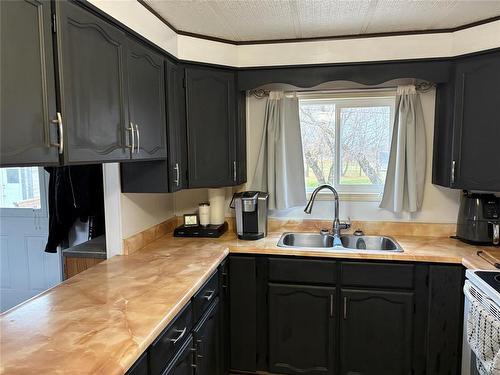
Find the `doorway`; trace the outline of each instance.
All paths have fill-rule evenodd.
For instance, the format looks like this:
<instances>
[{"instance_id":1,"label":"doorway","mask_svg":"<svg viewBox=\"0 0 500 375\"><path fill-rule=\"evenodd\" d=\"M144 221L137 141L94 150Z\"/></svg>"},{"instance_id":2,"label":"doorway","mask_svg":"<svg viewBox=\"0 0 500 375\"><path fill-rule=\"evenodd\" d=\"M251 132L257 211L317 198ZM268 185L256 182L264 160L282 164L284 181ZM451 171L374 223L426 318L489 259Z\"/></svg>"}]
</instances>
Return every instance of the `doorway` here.
<instances>
[{"instance_id":1,"label":"doorway","mask_svg":"<svg viewBox=\"0 0 500 375\"><path fill-rule=\"evenodd\" d=\"M15 167L11 168L0 168L0 313L62 282L62 265L60 248L56 253L48 253L44 251L48 236L48 215L47 200L48 174L40 167Z\"/></svg>"}]
</instances>

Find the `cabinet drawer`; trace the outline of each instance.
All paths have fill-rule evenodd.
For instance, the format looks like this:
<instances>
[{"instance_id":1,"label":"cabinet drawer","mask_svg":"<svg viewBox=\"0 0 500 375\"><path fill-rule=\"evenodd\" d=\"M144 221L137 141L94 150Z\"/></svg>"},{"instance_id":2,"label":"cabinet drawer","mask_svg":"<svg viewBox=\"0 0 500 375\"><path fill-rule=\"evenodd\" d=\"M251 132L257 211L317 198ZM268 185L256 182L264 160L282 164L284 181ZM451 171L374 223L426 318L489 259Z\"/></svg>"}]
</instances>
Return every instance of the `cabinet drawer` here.
<instances>
[{"instance_id":1,"label":"cabinet drawer","mask_svg":"<svg viewBox=\"0 0 500 375\"><path fill-rule=\"evenodd\" d=\"M336 262L331 260L303 259L295 259L269 258L269 281L288 282L310 283L335 284L337 280L337 275Z\"/></svg>"},{"instance_id":2,"label":"cabinet drawer","mask_svg":"<svg viewBox=\"0 0 500 375\"><path fill-rule=\"evenodd\" d=\"M191 303L188 303L173 321L158 337L150 346L150 370L152 375L156 375L161 374L169 362L174 356L189 335L193 325L193 311Z\"/></svg>"},{"instance_id":3,"label":"cabinet drawer","mask_svg":"<svg viewBox=\"0 0 500 375\"><path fill-rule=\"evenodd\" d=\"M216 271L209 279L200 289L197 293L193 298L193 303L194 321L197 322L201 317L210 304L215 298L219 292L219 281L218 274Z\"/></svg>"},{"instance_id":4,"label":"cabinet drawer","mask_svg":"<svg viewBox=\"0 0 500 375\"><path fill-rule=\"evenodd\" d=\"M399 288L412 289L414 277L414 266L410 264L378 263L349 262L343 262L341 266L341 281L343 285L355 286L372 287Z\"/></svg>"}]
</instances>

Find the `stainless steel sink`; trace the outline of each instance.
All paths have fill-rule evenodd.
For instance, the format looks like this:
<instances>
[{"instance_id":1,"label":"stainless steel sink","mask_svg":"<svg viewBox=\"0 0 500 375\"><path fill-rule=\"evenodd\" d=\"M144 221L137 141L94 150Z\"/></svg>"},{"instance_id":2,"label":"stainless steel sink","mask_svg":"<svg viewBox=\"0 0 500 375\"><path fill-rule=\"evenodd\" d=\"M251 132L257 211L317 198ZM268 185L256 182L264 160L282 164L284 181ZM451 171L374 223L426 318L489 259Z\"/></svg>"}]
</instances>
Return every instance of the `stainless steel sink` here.
<instances>
[{"instance_id":1,"label":"stainless steel sink","mask_svg":"<svg viewBox=\"0 0 500 375\"><path fill-rule=\"evenodd\" d=\"M342 246L349 249L364 250L385 251L398 252L402 252L403 250L399 244L393 239L389 237L385 236L371 236L341 235L340 238L341 238Z\"/></svg>"},{"instance_id":2,"label":"stainless steel sink","mask_svg":"<svg viewBox=\"0 0 500 375\"><path fill-rule=\"evenodd\" d=\"M308 248L332 248L334 245L334 239L333 235L328 234L324 235L319 233L284 233L281 237L277 245L281 247Z\"/></svg>"},{"instance_id":3,"label":"stainless steel sink","mask_svg":"<svg viewBox=\"0 0 500 375\"><path fill-rule=\"evenodd\" d=\"M320 251L347 251L351 250L356 251L376 251L403 252L401 246L393 239L386 236L372 236L340 235L340 242L335 243L335 238L332 234L310 233L293 233L289 232L283 234L278 242L278 246L280 247Z\"/></svg>"}]
</instances>

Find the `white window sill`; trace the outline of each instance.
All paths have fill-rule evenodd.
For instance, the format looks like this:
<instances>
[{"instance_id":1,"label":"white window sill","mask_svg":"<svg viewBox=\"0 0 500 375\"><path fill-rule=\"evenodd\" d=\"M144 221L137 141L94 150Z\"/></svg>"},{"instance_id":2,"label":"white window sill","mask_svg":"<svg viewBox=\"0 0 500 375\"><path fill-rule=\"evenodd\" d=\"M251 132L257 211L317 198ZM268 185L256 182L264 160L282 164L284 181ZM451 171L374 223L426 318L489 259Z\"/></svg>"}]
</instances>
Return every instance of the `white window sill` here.
<instances>
[{"instance_id":1,"label":"white window sill","mask_svg":"<svg viewBox=\"0 0 500 375\"><path fill-rule=\"evenodd\" d=\"M344 201L349 201L370 202L380 202L382 197L382 193L343 193L339 192L339 200ZM327 192L321 192L316 195L316 200L325 201L333 201L334 197L333 193ZM312 192L308 192L306 195L309 200Z\"/></svg>"}]
</instances>

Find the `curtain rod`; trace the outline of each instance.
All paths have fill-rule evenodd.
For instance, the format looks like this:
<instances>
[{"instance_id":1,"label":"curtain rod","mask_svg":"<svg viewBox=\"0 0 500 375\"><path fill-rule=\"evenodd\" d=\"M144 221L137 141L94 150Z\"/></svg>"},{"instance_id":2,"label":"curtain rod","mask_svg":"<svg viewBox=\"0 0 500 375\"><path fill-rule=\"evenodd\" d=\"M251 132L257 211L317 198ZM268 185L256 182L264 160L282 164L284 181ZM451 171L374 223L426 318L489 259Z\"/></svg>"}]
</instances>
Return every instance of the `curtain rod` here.
<instances>
[{"instance_id":1,"label":"curtain rod","mask_svg":"<svg viewBox=\"0 0 500 375\"><path fill-rule=\"evenodd\" d=\"M386 87L367 88L343 89L317 90L309 90L300 89L292 91L284 91L285 94L300 93L334 93L351 92L370 91L374 92L381 91L393 90L397 89L397 86L390 86ZM427 92L437 85L432 82L423 81L414 84L417 91L423 93ZM260 99L267 97L272 90L260 89L253 89L248 91L250 95Z\"/></svg>"}]
</instances>

